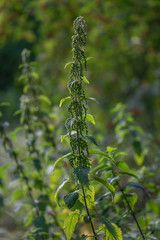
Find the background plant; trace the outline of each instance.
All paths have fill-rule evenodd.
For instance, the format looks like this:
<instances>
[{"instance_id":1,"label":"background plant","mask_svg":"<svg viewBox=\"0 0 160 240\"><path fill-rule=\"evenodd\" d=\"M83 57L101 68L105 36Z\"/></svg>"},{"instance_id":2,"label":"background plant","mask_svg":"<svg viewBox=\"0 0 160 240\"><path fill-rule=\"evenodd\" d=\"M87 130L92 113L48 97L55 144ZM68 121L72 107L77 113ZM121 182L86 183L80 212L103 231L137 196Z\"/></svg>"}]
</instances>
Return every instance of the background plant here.
<instances>
[{"instance_id":1,"label":"background plant","mask_svg":"<svg viewBox=\"0 0 160 240\"><path fill-rule=\"evenodd\" d=\"M33 53L30 59L38 59L37 69L40 75L40 84L51 102L51 106L43 104L43 110L58 104L60 97L59 92L65 95L66 90L64 82L66 74L63 67L70 57L69 47L73 19L78 15L83 15L88 22L88 42L87 55L93 57L88 66L87 78L93 81L86 95L96 97L101 104L90 103L89 112L95 113L96 128L92 130L101 150L101 141L105 147L109 145L116 146L119 150L129 153L126 157L121 156L138 175L142 184L149 192L152 198L147 200L142 190L137 188L138 194L138 200L135 206L139 221L144 231L150 231L155 236L160 236L158 227L159 221L159 151L158 147L159 139L159 89L159 70L159 55L158 15L159 7L156 1L145 1L138 4L119 1L115 4L110 2L102 3L98 1L91 3L89 1L72 3L51 2L47 0L44 2L38 1L30 3L23 1L23 4L17 1L13 3L2 2L1 7L3 8L1 22L1 46L0 55L3 60L1 70L1 97L2 101L11 101L11 107L3 108L4 120L7 115L11 117L15 107L15 102L18 108L22 87L22 81L18 82L18 65L20 61L20 53L22 48L30 46ZM1 160L2 186L1 190L5 195L1 191L1 203L5 204L3 210L8 208L7 212L12 213L13 206L17 206L17 200L14 205L10 203L8 195L13 187L13 181L8 192L7 184L14 175L14 165L10 164L7 171L6 169L9 161L1 149ZM127 111L122 112L122 107L118 111L121 119L117 122L120 126L116 128L117 139L115 139L113 123L109 111L119 100L127 105ZM138 233L131 224L126 228L125 226L133 220L124 219L124 224L120 225L126 237L135 239ZM62 168L55 168L55 175L56 181L61 182L70 175L71 170L66 160L61 166L65 167L65 174L56 175L56 171L62 172ZM128 111L132 111L137 123L143 127L143 131L136 129L136 136L132 130L133 124L126 119ZM19 233L14 233L21 235L22 225L18 217L22 211L18 212L17 218L12 221L13 217L8 218L5 213L5 219L10 220L14 230L21 229ZM63 153L58 156L65 154L69 151L65 139L62 145L56 144ZM57 108L54 108L60 118L66 119L67 108L60 112ZM1 219L2 232L8 229L8 224L4 225L4 213ZM99 187L96 191L96 198L100 197L101 190L105 195L105 188ZM59 192L59 197L63 196L68 193L67 184L63 189L63 193ZM24 137L19 138L23 131L17 135L17 147ZM18 115L11 122L11 130L13 125L17 125ZM103 156L92 157L94 165ZM145 218L142 205L146 199L146 213ZM65 131L58 127L56 131L58 136ZM14 238L14 234L9 230L10 234L7 238ZM42 148L37 140L36 148ZM33 165L27 164L28 172ZM116 222L117 213L111 222ZM45 168L48 160L42 164ZM22 149L21 156L26 151ZM109 216L114 216L114 210ZM55 183L53 189L58 188ZM63 120L59 126L63 126ZM123 186L124 180L120 180ZM126 132L123 138L123 131ZM55 160L58 157L56 152Z\"/></svg>"}]
</instances>

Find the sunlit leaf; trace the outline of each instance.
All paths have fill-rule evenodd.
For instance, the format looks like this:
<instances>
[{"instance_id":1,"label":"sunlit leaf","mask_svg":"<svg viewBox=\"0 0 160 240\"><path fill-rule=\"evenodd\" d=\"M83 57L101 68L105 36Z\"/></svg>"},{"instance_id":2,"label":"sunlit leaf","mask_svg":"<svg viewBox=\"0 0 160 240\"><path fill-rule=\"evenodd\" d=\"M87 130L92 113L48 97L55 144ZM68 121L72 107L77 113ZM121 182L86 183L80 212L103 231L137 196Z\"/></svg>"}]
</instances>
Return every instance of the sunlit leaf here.
<instances>
[{"instance_id":1,"label":"sunlit leaf","mask_svg":"<svg viewBox=\"0 0 160 240\"><path fill-rule=\"evenodd\" d=\"M103 222L104 222L106 228L102 231L105 231L105 238L103 239L108 240L123 240L122 235L121 229L119 228L118 227L116 224L112 223L105 218L103 218Z\"/></svg>"},{"instance_id":2,"label":"sunlit leaf","mask_svg":"<svg viewBox=\"0 0 160 240\"><path fill-rule=\"evenodd\" d=\"M12 193L12 197L10 198L12 198L12 202L15 202L21 195L22 197L23 191L24 193L23 189L17 189Z\"/></svg>"},{"instance_id":3,"label":"sunlit leaf","mask_svg":"<svg viewBox=\"0 0 160 240\"><path fill-rule=\"evenodd\" d=\"M54 198L57 204L57 205L61 206L60 205L58 198L58 195L60 191L69 180L70 179L65 179L61 185L60 185L56 191L55 196L54 194Z\"/></svg>"},{"instance_id":4,"label":"sunlit leaf","mask_svg":"<svg viewBox=\"0 0 160 240\"><path fill-rule=\"evenodd\" d=\"M70 240L73 233L76 225L78 221L80 212L79 210L75 210L75 211L70 213L70 214L66 219L64 223L64 231L66 235L67 239L68 240Z\"/></svg>"},{"instance_id":5,"label":"sunlit leaf","mask_svg":"<svg viewBox=\"0 0 160 240\"><path fill-rule=\"evenodd\" d=\"M42 101L48 104L49 105L51 105L51 102L49 98L45 95L39 95L38 98Z\"/></svg>"},{"instance_id":6,"label":"sunlit leaf","mask_svg":"<svg viewBox=\"0 0 160 240\"><path fill-rule=\"evenodd\" d=\"M133 193L131 194L125 194L128 201L132 209L133 209L135 204L137 200L137 194Z\"/></svg>"},{"instance_id":7,"label":"sunlit leaf","mask_svg":"<svg viewBox=\"0 0 160 240\"><path fill-rule=\"evenodd\" d=\"M84 82L88 84L89 84L89 82L85 76L84 76L82 77L81 77Z\"/></svg>"},{"instance_id":8,"label":"sunlit leaf","mask_svg":"<svg viewBox=\"0 0 160 240\"><path fill-rule=\"evenodd\" d=\"M56 161L53 166L53 172L55 168L60 161L66 158L67 158L67 157L72 155L72 153L68 153L66 154L60 158L56 160Z\"/></svg>"},{"instance_id":9,"label":"sunlit leaf","mask_svg":"<svg viewBox=\"0 0 160 240\"><path fill-rule=\"evenodd\" d=\"M91 154L95 154L100 155L106 157L108 156L102 151L98 150L94 150L90 149L89 152Z\"/></svg>"},{"instance_id":10,"label":"sunlit leaf","mask_svg":"<svg viewBox=\"0 0 160 240\"><path fill-rule=\"evenodd\" d=\"M94 209L95 203L95 193L94 186L90 185L89 186L85 186L84 189L86 201L88 208L93 209ZM79 201L85 206L84 198L83 193L83 192L81 189L79 192Z\"/></svg>"},{"instance_id":11,"label":"sunlit leaf","mask_svg":"<svg viewBox=\"0 0 160 240\"><path fill-rule=\"evenodd\" d=\"M70 95L69 97L66 97L60 100L59 107L61 107L63 103L67 100L71 99Z\"/></svg>"},{"instance_id":12,"label":"sunlit leaf","mask_svg":"<svg viewBox=\"0 0 160 240\"><path fill-rule=\"evenodd\" d=\"M95 125L95 121L93 116L90 114L86 114L86 120L90 122Z\"/></svg>"},{"instance_id":13,"label":"sunlit leaf","mask_svg":"<svg viewBox=\"0 0 160 240\"><path fill-rule=\"evenodd\" d=\"M73 63L74 62L68 62L67 64L66 62L64 69L66 69L69 65Z\"/></svg>"},{"instance_id":14,"label":"sunlit leaf","mask_svg":"<svg viewBox=\"0 0 160 240\"><path fill-rule=\"evenodd\" d=\"M112 193L113 197L115 194L115 190L113 186L109 183L107 179L99 177L94 177L95 180L101 183L105 186L106 186L108 190Z\"/></svg>"}]
</instances>

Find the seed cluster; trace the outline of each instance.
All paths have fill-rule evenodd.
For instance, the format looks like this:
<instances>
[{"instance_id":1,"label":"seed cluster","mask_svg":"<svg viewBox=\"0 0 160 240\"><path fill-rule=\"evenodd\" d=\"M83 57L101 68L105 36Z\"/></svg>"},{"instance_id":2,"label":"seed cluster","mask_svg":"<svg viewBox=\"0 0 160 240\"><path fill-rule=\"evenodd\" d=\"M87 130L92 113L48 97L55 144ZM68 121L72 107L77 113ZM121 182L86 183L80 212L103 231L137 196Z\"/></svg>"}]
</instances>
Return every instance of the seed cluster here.
<instances>
[{"instance_id":1,"label":"seed cluster","mask_svg":"<svg viewBox=\"0 0 160 240\"><path fill-rule=\"evenodd\" d=\"M70 163L73 168L84 165L88 166L90 165L88 157L88 145L85 139L84 140L84 135L88 133L86 122L87 107L87 103L83 86L83 81L82 77L84 77L83 72L86 68L86 64L85 47L87 40L86 36L87 28L86 24L82 16L75 19L73 24L75 32L72 38L72 42L73 62L71 66L70 73L70 80L68 84L69 92L70 90L70 95L72 100L69 106L69 111L72 118L68 119L66 123L66 126L69 131L70 137L70 143L72 150L72 158L70 159Z\"/></svg>"}]
</instances>

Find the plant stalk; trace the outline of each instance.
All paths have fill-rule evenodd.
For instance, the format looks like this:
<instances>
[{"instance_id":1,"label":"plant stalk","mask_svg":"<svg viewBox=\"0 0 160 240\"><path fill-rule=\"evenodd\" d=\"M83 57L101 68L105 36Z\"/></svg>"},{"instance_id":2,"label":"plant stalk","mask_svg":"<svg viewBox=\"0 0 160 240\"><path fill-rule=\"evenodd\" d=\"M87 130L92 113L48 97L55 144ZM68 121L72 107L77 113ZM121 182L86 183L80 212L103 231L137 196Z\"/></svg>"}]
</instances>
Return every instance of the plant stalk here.
<instances>
[{"instance_id":1,"label":"plant stalk","mask_svg":"<svg viewBox=\"0 0 160 240\"><path fill-rule=\"evenodd\" d=\"M135 221L141 235L143 240L145 240L145 237L139 224L135 214L131 207L131 206L125 194L118 181L116 181L117 184L126 202L129 209L134 220Z\"/></svg>"},{"instance_id":2,"label":"plant stalk","mask_svg":"<svg viewBox=\"0 0 160 240\"><path fill-rule=\"evenodd\" d=\"M81 183L81 187L82 189L83 195L85 206L86 212L90 220L90 222L92 230L95 240L98 240L98 238L97 238L93 223L91 218L89 210L87 204L86 197L83 185ZM78 151L79 157L81 155L81 151L79 143L79 140L78 143ZM77 139L79 139L79 133L77 130ZM76 121L78 118L78 116L76 112ZM76 96L75 97L76 99Z\"/></svg>"}]
</instances>

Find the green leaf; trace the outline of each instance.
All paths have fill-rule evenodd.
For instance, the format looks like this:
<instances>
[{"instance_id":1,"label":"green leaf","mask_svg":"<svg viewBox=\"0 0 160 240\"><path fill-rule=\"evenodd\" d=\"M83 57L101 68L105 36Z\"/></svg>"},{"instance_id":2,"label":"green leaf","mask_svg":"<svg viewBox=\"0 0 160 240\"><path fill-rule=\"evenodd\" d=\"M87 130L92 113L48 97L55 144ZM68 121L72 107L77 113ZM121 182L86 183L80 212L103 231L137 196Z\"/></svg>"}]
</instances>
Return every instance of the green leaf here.
<instances>
[{"instance_id":1,"label":"green leaf","mask_svg":"<svg viewBox=\"0 0 160 240\"><path fill-rule=\"evenodd\" d=\"M98 105L99 103L96 99L91 97L87 97L87 100L91 100L96 102Z\"/></svg>"},{"instance_id":2,"label":"green leaf","mask_svg":"<svg viewBox=\"0 0 160 240\"><path fill-rule=\"evenodd\" d=\"M86 62L92 59L94 57L88 57L87 59L86 57ZM83 60L80 62L85 63L85 61Z\"/></svg>"},{"instance_id":3,"label":"green leaf","mask_svg":"<svg viewBox=\"0 0 160 240\"><path fill-rule=\"evenodd\" d=\"M107 152L111 153L117 149L110 146L109 146L105 149L107 149Z\"/></svg>"},{"instance_id":4,"label":"green leaf","mask_svg":"<svg viewBox=\"0 0 160 240\"><path fill-rule=\"evenodd\" d=\"M16 133L24 129L24 127L22 126L18 127L13 131Z\"/></svg>"},{"instance_id":5,"label":"green leaf","mask_svg":"<svg viewBox=\"0 0 160 240\"><path fill-rule=\"evenodd\" d=\"M78 82L76 79L74 80L72 82L72 80L68 82L68 88L71 89L74 83Z\"/></svg>"},{"instance_id":6,"label":"green leaf","mask_svg":"<svg viewBox=\"0 0 160 240\"><path fill-rule=\"evenodd\" d=\"M117 161L116 164L119 169L125 170L129 170L129 166L127 165L128 164L123 161Z\"/></svg>"},{"instance_id":7,"label":"green leaf","mask_svg":"<svg viewBox=\"0 0 160 240\"><path fill-rule=\"evenodd\" d=\"M50 100L47 96L43 95L40 95L38 98L42 101L48 104L49 105L51 105L51 101Z\"/></svg>"},{"instance_id":8,"label":"green leaf","mask_svg":"<svg viewBox=\"0 0 160 240\"><path fill-rule=\"evenodd\" d=\"M113 200L114 205L115 204L119 202L120 201L122 197L122 193L121 192L117 192L115 195L114 199Z\"/></svg>"},{"instance_id":9,"label":"green leaf","mask_svg":"<svg viewBox=\"0 0 160 240\"><path fill-rule=\"evenodd\" d=\"M134 149L137 155L140 156L141 156L142 150L141 142L138 140L137 140L133 141L133 143Z\"/></svg>"},{"instance_id":10,"label":"green leaf","mask_svg":"<svg viewBox=\"0 0 160 240\"><path fill-rule=\"evenodd\" d=\"M89 237L87 235L83 235L80 239L81 240L85 240Z\"/></svg>"},{"instance_id":11,"label":"green leaf","mask_svg":"<svg viewBox=\"0 0 160 240\"><path fill-rule=\"evenodd\" d=\"M108 156L102 151L96 150L94 150L90 149L89 152L91 154L95 154L100 155L106 157Z\"/></svg>"},{"instance_id":12,"label":"green leaf","mask_svg":"<svg viewBox=\"0 0 160 240\"><path fill-rule=\"evenodd\" d=\"M70 213L70 214L66 219L64 223L64 231L66 235L67 239L68 240L70 240L73 233L76 225L78 221L80 212L79 210L75 210L75 211Z\"/></svg>"},{"instance_id":13,"label":"green leaf","mask_svg":"<svg viewBox=\"0 0 160 240\"><path fill-rule=\"evenodd\" d=\"M33 217L33 215L30 211L29 214L28 212L24 220L24 225L25 227L29 225L32 221Z\"/></svg>"},{"instance_id":14,"label":"green leaf","mask_svg":"<svg viewBox=\"0 0 160 240\"><path fill-rule=\"evenodd\" d=\"M1 104L0 102L0 107L5 106L10 106L10 103L8 102L2 102Z\"/></svg>"},{"instance_id":15,"label":"green leaf","mask_svg":"<svg viewBox=\"0 0 160 240\"><path fill-rule=\"evenodd\" d=\"M103 222L104 222L106 227L105 232L106 235L105 240L123 240L122 235L121 229L119 228L118 227L116 224L112 223L110 223L107 219L103 218Z\"/></svg>"},{"instance_id":16,"label":"green leaf","mask_svg":"<svg viewBox=\"0 0 160 240\"><path fill-rule=\"evenodd\" d=\"M64 201L68 208L71 209L73 207L77 200L79 196L79 195L78 191L73 191L75 192L72 192L68 194L64 197Z\"/></svg>"},{"instance_id":17,"label":"green leaf","mask_svg":"<svg viewBox=\"0 0 160 240\"><path fill-rule=\"evenodd\" d=\"M62 135L61 138L61 142L63 142L65 138L66 139L69 135L69 133L65 134L67 135Z\"/></svg>"},{"instance_id":18,"label":"green leaf","mask_svg":"<svg viewBox=\"0 0 160 240\"><path fill-rule=\"evenodd\" d=\"M93 57L87 57L86 60L87 61L91 60Z\"/></svg>"},{"instance_id":19,"label":"green leaf","mask_svg":"<svg viewBox=\"0 0 160 240\"><path fill-rule=\"evenodd\" d=\"M85 76L84 76L82 77L81 77L84 82L88 84L89 84L89 82Z\"/></svg>"},{"instance_id":20,"label":"green leaf","mask_svg":"<svg viewBox=\"0 0 160 240\"><path fill-rule=\"evenodd\" d=\"M83 219L86 224L92 223L91 222L91 217L87 216L83 216L85 217Z\"/></svg>"},{"instance_id":21,"label":"green leaf","mask_svg":"<svg viewBox=\"0 0 160 240\"><path fill-rule=\"evenodd\" d=\"M84 139L85 138L97 146L98 145L93 135L83 135Z\"/></svg>"},{"instance_id":22,"label":"green leaf","mask_svg":"<svg viewBox=\"0 0 160 240\"><path fill-rule=\"evenodd\" d=\"M141 184L134 182L129 182L125 185L132 187L138 188L142 190L146 193L149 198L151 196L149 194Z\"/></svg>"},{"instance_id":23,"label":"green leaf","mask_svg":"<svg viewBox=\"0 0 160 240\"><path fill-rule=\"evenodd\" d=\"M124 156L128 155L128 154L124 152L121 152L114 154L115 157L120 156Z\"/></svg>"},{"instance_id":24,"label":"green leaf","mask_svg":"<svg viewBox=\"0 0 160 240\"><path fill-rule=\"evenodd\" d=\"M5 173L4 174L5 170L10 166L7 164L0 166L0 177L2 177L3 179L3 177Z\"/></svg>"},{"instance_id":25,"label":"green leaf","mask_svg":"<svg viewBox=\"0 0 160 240\"><path fill-rule=\"evenodd\" d=\"M14 112L13 116L17 116L17 115L21 114L22 110L20 109L18 109L18 110Z\"/></svg>"},{"instance_id":26,"label":"green leaf","mask_svg":"<svg viewBox=\"0 0 160 240\"><path fill-rule=\"evenodd\" d=\"M36 228L41 229L41 231L46 232L48 232L48 227L45 220L44 216L40 216L36 218L34 218L33 223Z\"/></svg>"},{"instance_id":27,"label":"green leaf","mask_svg":"<svg viewBox=\"0 0 160 240\"><path fill-rule=\"evenodd\" d=\"M90 114L86 114L86 120L90 122L95 125L95 121L93 116ZM84 115L83 116L84 118Z\"/></svg>"},{"instance_id":28,"label":"green leaf","mask_svg":"<svg viewBox=\"0 0 160 240\"><path fill-rule=\"evenodd\" d=\"M61 142L63 142L65 138L66 139L69 135L69 133L65 134L67 135L62 135L61 138ZM75 131L71 131L71 135L74 135L78 132Z\"/></svg>"},{"instance_id":29,"label":"green leaf","mask_svg":"<svg viewBox=\"0 0 160 240\"><path fill-rule=\"evenodd\" d=\"M66 69L69 65L73 63L74 62L68 62L67 64L66 62L64 69Z\"/></svg>"},{"instance_id":30,"label":"green leaf","mask_svg":"<svg viewBox=\"0 0 160 240\"><path fill-rule=\"evenodd\" d=\"M89 182L88 176L89 172L89 167L88 167L84 165L83 166L77 167L74 171L74 173L77 177L79 181L82 185L87 185Z\"/></svg>"},{"instance_id":31,"label":"green leaf","mask_svg":"<svg viewBox=\"0 0 160 240\"><path fill-rule=\"evenodd\" d=\"M42 169L41 162L39 159L33 159L33 164L35 168L39 171Z\"/></svg>"},{"instance_id":32,"label":"green leaf","mask_svg":"<svg viewBox=\"0 0 160 240\"><path fill-rule=\"evenodd\" d=\"M137 200L137 194L133 193L131 194L125 194L130 205L133 210L133 208Z\"/></svg>"},{"instance_id":33,"label":"green leaf","mask_svg":"<svg viewBox=\"0 0 160 240\"><path fill-rule=\"evenodd\" d=\"M11 196L12 202L14 202L23 194L23 190L22 189L19 189L15 190L12 194L12 198Z\"/></svg>"},{"instance_id":34,"label":"green leaf","mask_svg":"<svg viewBox=\"0 0 160 240\"><path fill-rule=\"evenodd\" d=\"M8 135L14 140L12 141L16 141L16 134L13 130L13 132L10 132Z\"/></svg>"},{"instance_id":35,"label":"green leaf","mask_svg":"<svg viewBox=\"0 0 160 240\"><path fill-rule=\"evenodd\" d=\"M71 99L71 97L69 96L67 97L66 97L60 100L59 107L61 107L63 103L67 100Z\"/></svg>"},{"instance_id":36,"label":"green leaf","mask_svg":"<svg viewBox=\"0 0 160 240\"><path fill-rule=\"evenodd\" d=\"M36 72L32 72L31 74L31 78L32 77L36 80L40 79L39 78L39 76Z\"/></svg>"},{"instance_id":37,"label":"green leaf","mask_svg":"<svg viewBox=\"0 0 160 240\"><path fill-rule=\"evenodd\" d=\"M37 206L38 204L38 209L43 212L44 212L48 205L49 205L49 200L50 202L48 195L42 194L38 197L38 201Z\"/></svg>"},{"instance_id":38,"label":"green leaf","mask_svg":"<svg viewBox=\"0 0 160 240\"><path fill-rule=\"evenodd\" d=\"M54 196L54 198L57 204L60 206L59 202L58 197L59 192L69 180L70 179L65 179L63 182L58 188Z\"/></svg>"},{"instance_id":39,"label":"green leaf","mask_svg":"<svg viewBox=\"0 0 160 240\"><path fill-rule=\"evenodd\" d=\"M72 153L69 153L67 154L56 160L56 161L53 166L53 172L55 168L59 162L67 157L72 155Z\"/></svg>"},{"instance_id":40,"label":"green leaf","mask_svg":"<svg viewBox=\"0 0 160 240\"><path fill-rule=\"evenodd\" d=\"M138 181L139 182L140 182L140 178L139 180L138 175L137 177L134 173L126 171L121 171L118 173L122 174L129 175L137 179Z\"/></svg>"},{"instance_id":41,"label":"green leaf","mask_svg":"<svg viewBox=\"0 0 160 240\"><path fill-rule=\"evenodd\" d=\"M157 214L158 216L160 214L160 210L158 202L157 203L153 200L151 200L147 202L146 205L149 210Z\"/></svg>"},{"instance_id":42,"label":"green leaf","mask_svg":"<svg viewBox=\"0 0 160 240\"><path fill-rule=\"evenodd\" d=\"M72 128L72 126L74 122L76 119L76 117L71 118L67 119L67 120L65 124L67 129L71 130Z\"/></svg>"},{"instance_id":43,"label":"green leaf","mask_svg":"<svg viewBox=\"0 0 160 240\"><path fill-rule=\"evenodd\" d=\"M101 201L105 200L111 193L112 192L107 192L107 193L98 198L95 202L96 205Z\"/></svg>"},{"instance_id":44,"label":"green leaf","mask_svg":"<svg viewBox=\"0 0 160 240\"><path fill-rule=\"evenodd\" d=\"M135 153L134 157L135 161L138 165L142 165L144 160L144 154L142 151L141 155L139 155Z\"/></svg>"},{"instance_id":45,"label":"green leaf","mask_svg":"<svg viewBox=\"0 0 160 240\"><path fill-rule=\"evenodd\" d=\"M89 209L94 209L95 205L95 192L94 187L90 185L90 186L87 187L86 185L84 188L85 196L87 205ZM83 194L83 192L81 189L79 192L79 201L85 206Z\"/></svg>"},{"instance_id":46,"label":"green leaf","mask_svg":"<svg viewBox=\"0 0 160 240\"><path fill-rule=\"evenodd\" d=\"M114 198L115 193L115 189L114 188L105 178L95 177L94 179L99 182L103 184L103 185L107 187L107 188L111 193L113 196Z\"/></svg>"}]
</instances>

